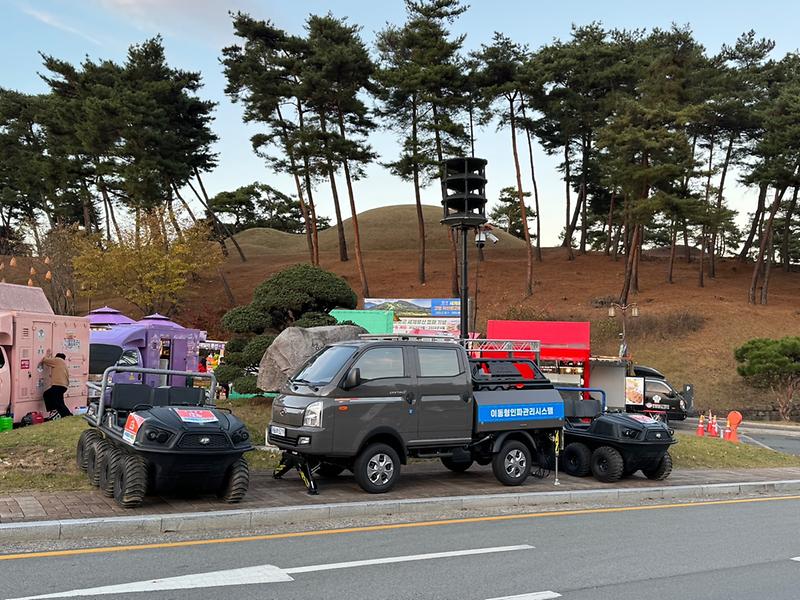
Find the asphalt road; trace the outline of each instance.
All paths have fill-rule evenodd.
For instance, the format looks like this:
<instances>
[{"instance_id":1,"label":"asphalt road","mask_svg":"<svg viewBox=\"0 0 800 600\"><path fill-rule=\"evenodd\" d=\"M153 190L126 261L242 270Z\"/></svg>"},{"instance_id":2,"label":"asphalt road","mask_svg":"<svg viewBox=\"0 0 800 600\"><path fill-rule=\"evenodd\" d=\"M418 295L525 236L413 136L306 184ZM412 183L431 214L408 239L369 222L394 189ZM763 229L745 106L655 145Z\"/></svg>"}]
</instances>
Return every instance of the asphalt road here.
<instances>
[{"instance_id":1,"label":"asphalt road","mask_svg":"<svg viewBox=\"0 0 800 600\"><path fill-rule=\"evenodd\" d=\"M748 423L739 429L739 437L745 443L765 447L788 454L800 455L800 427L794 426L787 426L783 429L773 425L766 427L758 427L759 423ZM695 432L697 425L697 419L688 419L684 421L670 421L670 425L675 429L684 432Z\"/></svg>"},{"instance_id":2,"label":"asphalt road","mask_svg":"<svg viewBox=\"0 0 800 600\"><path fill-rule=\"evenodd\" d=\"M754 599L797 600L800 575L800 521L800 496L780 499L768 498L620 509L596 509L525 516L518 515L431 524L420 523L312 533L267 535L257 540L212 540L208 543L144 549L123 548L112 551L0 558L0 598L49 597L196 600L224 598L269 600L274 599L442 599L481 600L514 598L518 600L620 600L652 598Z\"/></svg>"}]
</instances>

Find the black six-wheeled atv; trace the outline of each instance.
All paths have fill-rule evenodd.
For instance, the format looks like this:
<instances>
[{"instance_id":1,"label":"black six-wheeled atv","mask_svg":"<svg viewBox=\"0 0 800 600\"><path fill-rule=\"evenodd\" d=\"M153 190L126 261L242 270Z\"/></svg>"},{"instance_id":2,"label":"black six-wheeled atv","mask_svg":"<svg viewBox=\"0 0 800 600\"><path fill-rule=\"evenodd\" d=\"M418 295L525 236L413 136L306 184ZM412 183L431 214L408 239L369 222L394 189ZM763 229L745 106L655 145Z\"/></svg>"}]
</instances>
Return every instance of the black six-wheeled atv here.
<instances>
[{"instance_id":1,"label":"black six-wheeled atv","mask_svg":"<svg viewBox=\"0 0 800 600\"><path fill-rule=\"evenodd\" d=\"M665 480L672 472L672 459L668 451L669 446L677 442L668 426L647 416L638 414L613 413L601 414L600 403L595 400L582 400L574 398L565 398L565 411L564 446L560 458L560 466L568 475L585 476L590 473L599 481L612 482L641 470L646 477L653 480Z\"/></svg>"},{"instance_id":2,"label":"black six-wheeled atv","mask_svg":"<svg viewBox=\"0 0 800 600\"><path fill-rule=\"evenodd\" d=\"M108 385L114 372L148 373L180 377L206 377L212 380L208 397L212 398L216 384L213 375L131 367L109 367L104 374L98 400L91 403L85 417L91 427L81 434L77 447L77 465L88 474L90 482L123 507L139 506L148 492L177 491L215 492L224 502L237 503L244 497L249 485L249 469L243 454L252 449L249 432L238 418L206 402L206 389L185 387L165 387L153 388L141 383L119 383Z\"/></svg>"}]
</instances>

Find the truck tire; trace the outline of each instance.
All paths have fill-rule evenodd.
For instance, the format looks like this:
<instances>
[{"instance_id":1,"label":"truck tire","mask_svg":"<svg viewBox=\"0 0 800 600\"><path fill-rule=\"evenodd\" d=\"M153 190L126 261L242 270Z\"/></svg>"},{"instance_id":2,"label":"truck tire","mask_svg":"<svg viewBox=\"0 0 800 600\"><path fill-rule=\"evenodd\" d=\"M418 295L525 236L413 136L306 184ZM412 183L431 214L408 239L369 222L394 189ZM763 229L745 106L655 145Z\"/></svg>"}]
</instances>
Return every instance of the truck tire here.
<instances>
[{"instance_id":1,"label":"truck tire","mask_svg":"<svg viewBox=\"0 0 800 600\"><path fill-rule=\"evenodd\" d=\"M380 443L370 445L359 454L354 463L353 471L356 481L364 491L375 494L389 491L395 484L400 474L400 460L398 454L390 445Z\"/></svg>"},{"instance_id":2,"label":"truck tire","mask_svg":"<svg viewBox=\"0 0 800 600\"><path fill-rule=\"evenodd\" d=\"M592 453L588 446L580 442L574 442L567 444L562 454L563 466L563 471L568 474L577 477L583 477L589 474L591 470L591 461Z\"/></svg>"},{"instance_id":3,"label":"truck tire","mask_svg":"<svg viewBox=\"0 0 800 600\"><path fill-rule=\"evenodd\" d=\"M87 472L88 456L88 448L97 440L101 438L100 434L93 428L90 428L83 431L80 436L77 444L76 453L76 463L79 469L84 472Z\"/></svg>"},{"instance_id":4,"label":"truck tire","mask_svg":"<svg viewBox=\"0 0 800 600\"><path fill-rule=\"evenodd\" d=\"M602 446L594 450L591 457L591 469L592 473L596 479L602 482L613 482L619 480L622 476L624 468L624 460L619 451L612 447L608 446Z\"/></svg>"},{"instance_id":5,"label":"truck tire","mask_svg":"<svg viewBox=\"0 0 800 600\"><path fill-rule=\"evenodd\" d=\"M121 506L125 508L133 508L141 505L147 491L148 471L147 461L141 456L134 454L128 454L123 456L114 480L114 499Z\"/></svg>"},{"instance_id":6,"label":"truck tire","mask_svg":"<svg viewBox=\"0 0 800 600\"><path fill-rule=\"evenodd\" d=\"M665 453L654 466L646 469L642 469L642 471L647 478L653 480L663 480L670 476L673 466L671 456L668 451Z\"/></svg>"},{"instance_id":7,"label":"truck tire","mask_svg":"<svg viewBox=\"0 0 800 600\"><path fill-rule=\"evenodd\" d=\"M115 446L112 443L105 453L102 462L96 466L98 472L98 483L100 490L105 497L112 498L114 495L114 489L116 473L120 466L123 456L122 452Z\"/></svg>"},{"instance_id":8,"label":"truck tire","mask_svg":"<svg viewBox=\"0 0 800 600\"><path fill-rule=\"evenodd\" d=\"M442 457L441 461L444 467L453 472L458 473L462 473L468 470L472 466L474 461L471 459L467 461L455 461L450 457Z\"/></svg>"},{"instance_id":9,"label":"truck tire","mask_svg":"<svg viewBox=\"0 0 800 600\"><path fill-rule=\"evenodd\" d=\"M527 478L530 473L532 462L530 449L522 442L515 440L511 440L504 443L499 452L493 456L492 467L494 475L503 485L512 486L517 486L522 484Z\"/></svg>"},{"instance_id":10,"label":"truck tire","mask_svg":"<svg viewBox=\"0 0 800 600\"><path fill-rule=\"evenodd\" d=\"M96 487L100 485L100 469L110 446L109 442L102 438L98 438L88 447L87 456L87 477L90 484Z\"/></svg>"},{"instance_id":11,"label":"truck tire","mask_svg":"<svg viewBox=\"0 0 800 600\"><path fill-rule=\"evenodd\" d=\"M335 478L339 476L346 468L343 466L332 463L326 463L322 462L319 466L317 473L324 478Z\"/></svg>"},{"instance_id":12,"label":"truck tire","mask_svg":"<svg viewBox=\"0 0 800 600\"><path fill-rule=\"evenodd\" d=\"M229 469L224 482L217 496L226 503L237 503L241 501L247 492L249 485L249 465L244 457L240 457Z\"/></svg>"}]
</instances>

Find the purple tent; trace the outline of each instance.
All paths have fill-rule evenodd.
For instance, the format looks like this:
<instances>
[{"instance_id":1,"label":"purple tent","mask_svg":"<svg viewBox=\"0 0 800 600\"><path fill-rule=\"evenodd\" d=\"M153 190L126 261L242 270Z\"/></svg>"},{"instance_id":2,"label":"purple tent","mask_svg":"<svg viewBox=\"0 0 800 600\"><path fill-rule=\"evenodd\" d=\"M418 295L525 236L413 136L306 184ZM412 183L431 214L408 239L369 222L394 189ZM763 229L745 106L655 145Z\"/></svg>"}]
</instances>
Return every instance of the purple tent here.
<instances>
[{"instance_id":1,"label":"purple tent","mask_svg":"<svg viewBox=\"0 0 800 600\"><path fill-rule=\"evenodd\" d=\"M147 325L168 328L184 329L184 327L172 321L167 317L158 313L146 316L137 322L139 325Z\"/></svg>"},{"instance_id":2,"label":"purple tent","mask_svg":"<svg viewBox=\"0 0 800 600\"><path fill-rule=\"evenodd\" d=\"M134 324L135 321L123 314L118 310L108 306L105 306L89 312L87 316L91 327L123 325Z\"/></svg>"}]
</instances>

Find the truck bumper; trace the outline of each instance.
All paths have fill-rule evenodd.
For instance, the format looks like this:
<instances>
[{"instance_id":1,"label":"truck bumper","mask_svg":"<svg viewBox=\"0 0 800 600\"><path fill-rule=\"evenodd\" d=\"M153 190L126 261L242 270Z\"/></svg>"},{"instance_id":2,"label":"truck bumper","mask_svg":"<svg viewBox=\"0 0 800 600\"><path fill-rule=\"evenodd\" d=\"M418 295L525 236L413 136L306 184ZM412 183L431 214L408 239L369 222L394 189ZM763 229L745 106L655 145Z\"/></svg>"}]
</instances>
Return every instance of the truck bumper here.
<instances>
[{"instance_id":1,"label":"truck bumper","mask_svg":"<svg viewBox=\"0 0 800 600\"><path fill-rule=\"evenodd\" d=\"M267 442L283 450L289 450L308 455L330 455L332 449L333 433L327 428L289 426L281 423L271 422L267 425L266 436Z\"/></svg>"}]
</instances>

